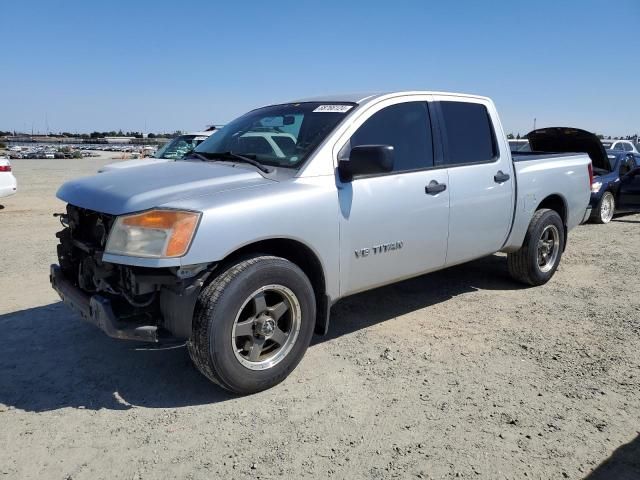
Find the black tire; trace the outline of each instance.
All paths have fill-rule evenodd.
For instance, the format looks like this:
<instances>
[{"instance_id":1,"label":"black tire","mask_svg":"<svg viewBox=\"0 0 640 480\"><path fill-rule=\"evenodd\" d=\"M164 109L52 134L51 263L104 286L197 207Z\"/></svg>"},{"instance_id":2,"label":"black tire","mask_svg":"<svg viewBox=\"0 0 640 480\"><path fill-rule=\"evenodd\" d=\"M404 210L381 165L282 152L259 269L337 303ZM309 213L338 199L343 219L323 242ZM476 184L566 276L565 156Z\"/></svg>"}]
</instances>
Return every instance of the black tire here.
<instances>
[{"instance_id":1,"label":"black tire","mask_svg":"<svg viewBox=\"0 0 640 480\"><path fill-rule=\"evenodd\" d=\"M222 271L202 290L197 301L194 313L192 335L188 343L189 353L198 370L211 380L226 389L238 394L250 394L267 389L283 381L294 369L305 354L313 334L316 314L316 304L313 288L308 278L298 266L283 258L265 255L258 255L240 260ZM251 369L242 364L235 351L233 334L237 316L253 293L266 286L275 284L284 286L294 294L300 316L298 332L285 356L276 365L260 370Z\"/></svg>"},{"instance_id":2,"label":"black tire","mask_svg":"<svg viewBox=\"0 0 640 480\"><path fill-rule=\"evenodd\" d=\"M615 212L615 198L611 192L607 190L602 196L596 207L592 210L591 219L594 223L603 224L609 223L612 219L612 215L606 215L603 211L603 205L605 201L605 198L609 198L611 202L613 212Z\"/></svg>"},{"instance_id":3,"label":"black tire","mask_svg":"<svg viewBox=\"0 0 640 480\"><path fill-rule=\"evenodd\" d=\"M540 209L534 214L527 231L523 245L518 251L508 254L508 266L509 272L514 279L523 283L534 286L542 285L549 281L557 269L560 262L565 243L565 232L562 220L556 211L548 209ZM550 268L545 272L539 263L538 250L538 244L543 234L549 226L555 226L558 236L553 264L545 265L544 268Z\"/></svg>"}]
</instances>

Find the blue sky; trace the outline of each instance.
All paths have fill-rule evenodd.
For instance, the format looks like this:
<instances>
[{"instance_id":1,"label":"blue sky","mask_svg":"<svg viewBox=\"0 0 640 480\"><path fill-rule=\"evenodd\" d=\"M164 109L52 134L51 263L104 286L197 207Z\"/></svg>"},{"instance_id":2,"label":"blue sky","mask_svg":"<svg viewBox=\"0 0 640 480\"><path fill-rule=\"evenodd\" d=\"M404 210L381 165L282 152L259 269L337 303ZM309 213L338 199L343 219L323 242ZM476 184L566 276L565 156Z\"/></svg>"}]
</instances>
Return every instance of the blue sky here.
<instances>
[{"instance_id":1,"label":"blue sky","mask_svg":"<svg viewBox=\"0 0 640 480\"><path fill-rule=\"evenodd\" d=\"M1 5L3 49L0 80L0 129L45 131L47 121L51 131L134 130L160 131L191 130L213 123L224 123L254 106L329 93L421 89L469 92L493 97L500 111L507 131L527 133L536 117L539 126L571 125L606 134L640 134L640 0L470 1L277 1L214 2L210 1L12 1L6 1Z\"/></svg>"}]
</instances>

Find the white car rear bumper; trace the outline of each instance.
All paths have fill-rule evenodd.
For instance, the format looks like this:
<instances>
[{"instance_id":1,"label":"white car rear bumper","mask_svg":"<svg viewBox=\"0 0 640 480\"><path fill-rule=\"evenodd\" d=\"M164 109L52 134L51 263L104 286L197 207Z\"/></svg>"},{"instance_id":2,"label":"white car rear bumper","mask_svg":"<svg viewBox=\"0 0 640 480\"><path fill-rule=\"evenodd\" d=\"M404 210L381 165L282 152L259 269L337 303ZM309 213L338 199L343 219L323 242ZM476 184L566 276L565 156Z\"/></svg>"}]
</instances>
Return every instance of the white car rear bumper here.
<instances>
[{"instance_id":1,"label":"white car rear bumper","mask_svg":"<svg viewBox=\"0 0 640 480\"><path fill-rule=\"evenodd\" d=\"M7 179L3 178L0 178L0 198L9 196L14 195L17 191L17 183L15 177L12 175L9 176L11 177ZM2 173L0 173L0 177L2 177Z\"/></svg>"}]
</instances>

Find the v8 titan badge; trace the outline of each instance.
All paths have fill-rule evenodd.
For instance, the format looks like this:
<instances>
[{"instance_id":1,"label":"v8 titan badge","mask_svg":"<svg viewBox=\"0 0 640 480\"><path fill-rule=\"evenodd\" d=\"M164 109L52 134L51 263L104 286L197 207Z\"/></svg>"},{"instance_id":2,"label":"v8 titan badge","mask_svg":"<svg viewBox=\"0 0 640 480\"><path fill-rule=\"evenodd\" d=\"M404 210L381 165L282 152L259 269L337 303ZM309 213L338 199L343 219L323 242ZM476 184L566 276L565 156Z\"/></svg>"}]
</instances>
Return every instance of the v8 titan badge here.
<instances>
[{"instance_id":1,"label":"v8 titan badge","mask_svg":"<svg viewBox=\"0 0 640 480\"><path fill-rule=\"evenodd\" d=\"M403 240L394 242L373 246L369 248L365 248L359 249L354 251L356 258L361 258L366 257L370 255L375 255L389 252L401 249L403 246Z\"/></svg>"}]
</instances>

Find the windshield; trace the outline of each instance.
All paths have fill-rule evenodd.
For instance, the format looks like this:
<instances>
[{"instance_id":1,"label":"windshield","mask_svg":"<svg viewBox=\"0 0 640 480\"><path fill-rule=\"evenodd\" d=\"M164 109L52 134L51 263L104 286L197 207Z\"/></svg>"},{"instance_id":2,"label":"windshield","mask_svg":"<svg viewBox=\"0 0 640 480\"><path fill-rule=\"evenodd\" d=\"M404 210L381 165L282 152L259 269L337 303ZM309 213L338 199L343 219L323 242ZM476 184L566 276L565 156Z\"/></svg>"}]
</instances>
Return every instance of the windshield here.
<instances>
[{"instance_id":1,"label":"windshield","mask_svg":"<svg viewBox=\"0 0 640 480\"><path fill-rule=\"evenodd\" d=\"M265 165L298 169L314 150L340 122L356 104L349 103L330 103L306 102L302 103L270 106L251 111L228 124L196 148L195 152L203 154L222 154L228 152L253 158Z\"/></svg>"},{"instance_id":2,"label":"windshield","mask_svg":"<svg viewBox=\"0 0 640 480\"><path fill-rule=\"evenodd\" d=\"M206 139L208 137L193 135L180 135L169 142L159 149L154 156L155 158L170 159L176 160L184 157L187 153L191 151Z\"/></svg>"},{"instance_id":3,"label":"windshield","mask_svg":"<svg viewBox=\"0 0 640 480\"><path fill-rule=\"evenodd\" d=\"M605 141L601 142L605 150L607 150L611 149L612 143L613 142L603 142Z\"/></svg>"}]
</instances>

